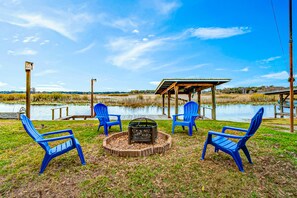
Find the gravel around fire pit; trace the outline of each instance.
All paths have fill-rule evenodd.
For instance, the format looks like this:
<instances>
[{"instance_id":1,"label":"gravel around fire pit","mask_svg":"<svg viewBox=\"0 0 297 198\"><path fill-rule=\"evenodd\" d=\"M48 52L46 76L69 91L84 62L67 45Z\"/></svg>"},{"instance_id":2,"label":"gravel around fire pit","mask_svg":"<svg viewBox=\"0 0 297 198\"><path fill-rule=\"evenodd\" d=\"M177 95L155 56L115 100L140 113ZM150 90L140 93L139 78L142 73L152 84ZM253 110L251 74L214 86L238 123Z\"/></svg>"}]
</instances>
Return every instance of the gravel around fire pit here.
<instances>
[{"instance_id":1,"label":"gravel around fire pit","mask_svg":"<svg viewBox=\"0 0 297 198\"><path fill-rule=\"evenodd\" d=\"M103 146L106 152L116 156L129 157L146 156L151 155L157 153L163 153L171 147L172 140L170 135L162 132L158 132L158 137L156 140L155 144L143 143L136 143L128 144L128 132L120 132L122 133L117 133L105 138L103 142Z\"/></svg>"},{"instance_id":2,"label":"gravel around fire pit","mask_svg":"<svg viewBox=\"0 0 297 198\"><path fill-rule=\"evenodd\" d=\"M111 147L123 150L130 149L143 149L148 147L159 146L163 145L166 141L165 137L163 136L157 138L155 144L143 143L134 143L128 144L128 134L122 136L120 136L114 139L112 141L107 144Z\"/></svg>"}]
</instances>

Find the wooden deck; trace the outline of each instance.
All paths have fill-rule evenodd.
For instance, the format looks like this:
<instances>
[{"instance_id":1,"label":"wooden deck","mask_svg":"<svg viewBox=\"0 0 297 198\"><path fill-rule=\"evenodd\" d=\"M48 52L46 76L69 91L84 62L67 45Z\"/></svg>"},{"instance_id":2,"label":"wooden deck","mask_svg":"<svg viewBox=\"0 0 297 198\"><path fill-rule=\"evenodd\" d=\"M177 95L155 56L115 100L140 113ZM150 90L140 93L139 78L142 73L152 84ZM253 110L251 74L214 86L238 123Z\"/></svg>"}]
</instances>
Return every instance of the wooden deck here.
<instances>
[{"instance_id":1,"label":"wooden deck","mask_svg":"<svg viewBox=\"0 0 297 198\"><path fill-rule=\"evenodd\" d=\"M131 120L142 117L148 118L154 120L170 120L172 119L167 117L169 116L165 115L122 115L121 118L121 120Z\"/></svg>"},{"instance_id":2,"label":"wooden deck","mask_svg":"<svg viewBox=\"0 0 297 198\"><path fill-rule=\"evenodd\" d=\"M121 120L132 120L137 118L144 117L154 120L170 120L172 119L167 117L169 116L165 115L121 115ZM68 116L55 119L58 120L79 120L84 119L82 120L91 119L96 119L97 121L97 118L91 118L91 116L89 115L72 115ZM112 116L111 119L113 118Z\"/></svg>"}]
</instances>

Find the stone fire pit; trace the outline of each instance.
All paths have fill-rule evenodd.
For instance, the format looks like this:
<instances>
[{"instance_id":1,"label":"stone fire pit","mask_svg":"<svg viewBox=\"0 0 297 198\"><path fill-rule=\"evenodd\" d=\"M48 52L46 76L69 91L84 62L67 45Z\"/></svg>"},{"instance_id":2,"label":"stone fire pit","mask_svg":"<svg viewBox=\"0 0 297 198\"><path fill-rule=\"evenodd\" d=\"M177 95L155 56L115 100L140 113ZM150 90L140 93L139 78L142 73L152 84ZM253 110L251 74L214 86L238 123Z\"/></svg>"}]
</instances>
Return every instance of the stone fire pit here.
<instances>
[{"instance_id":1,"label":"stone fire pit","mask_svg":"<svg viewBox=\"0 0 297 198\"><path fill-rule=\"evenodd\" d=\"M123 132L117 133L105 138L103 141L103 147L106 152L112 155L123 157L132 157L147 156L158 153L163 153L168 150L171 146L172 142L172 139L170 135L159 131L158 134L156 141L154 144L141 143L135 143L129 144L128 141L128 132Z\"/></svg>"}]
</instances>

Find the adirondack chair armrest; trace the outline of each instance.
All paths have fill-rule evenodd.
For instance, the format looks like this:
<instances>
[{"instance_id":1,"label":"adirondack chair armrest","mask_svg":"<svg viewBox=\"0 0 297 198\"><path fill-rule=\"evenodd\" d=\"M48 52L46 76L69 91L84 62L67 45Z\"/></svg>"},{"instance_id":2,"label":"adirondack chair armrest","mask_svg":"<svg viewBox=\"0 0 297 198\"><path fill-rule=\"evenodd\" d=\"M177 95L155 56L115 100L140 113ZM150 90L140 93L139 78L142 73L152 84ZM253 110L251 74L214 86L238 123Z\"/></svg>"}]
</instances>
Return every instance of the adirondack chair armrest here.
<instances>
[{"instance_id":1,"label":"adirondack chair armrest","mask_svg":"<svg viewBox=\"0 0 297 198\"><path fill-rule=\"evenodd\" d=\"M40 140L37 140L38 144L40 142L49 142L61 140L65 139L69 139L70 138L74 140L74 135L68 135L66 136L62 136L53 138L49 138Z\"/></svg>"},{"instance_id":2,"label":"adirondack chair armrest","mask_svg":"<svg viewBox=\"0 0 297 198\"><path fill-rule=\"evenodd\" d=\"M113 114L109 114L109 116L114 116L118 117L119 120L121 116L122 115Z\"/></svg>"},{"instance_id":3,"label":"adirondack chair armrest","mask_svg":"<svg viewBox=\"0 0 297 198\"><path fill-rule=\"evenodd\" d=\"M208 134L208 136L217 135L215 136L220 136L228 138L241 139L245 136L240 136L229 134L218 132L213 131L209 131Z\"/></svg>"},{"instance_id":4,"label":"adirondack chair armrest","mask_svg":"<svg viewBox=\"0 0 297 198\"><path fill-rule=\"evenodd\" d=\"M246 132L249 130L245 129L239 128L227 126L224 126L222 130L222 134L223 132L224 134L227 129L230 130L238 131L242 132Z\"/></svg>"},{"instance_id":5,"label":"adirondack chair armrest","mask_svg":"<svg viewBox=\"0 0 297 198\"><path fill-rule=\"evenodd\" d=\"M177 116L181 116L185 114L174 114L173 116L172 114L173 120L174 121L176 121Z\"/></svg>"},{"instance_id":6,"label":"adirondack chair armrest","mask_svg":"<svg viewBox=\"0 0 297 198\"><path fill-rule=\"evenodd\" d=\"M200 114L192 114L191 117L193 123L195 120L199 115Z\"/></svg>"},{"instance_id":7,"label":"adirondack chair armrest","mask_svg":"<svg viewBox=\"0 0 297 198\"><path fill-rule=\"evenodd\" d=\"M64 129L66 130L61 130L49 132L42 134L40 135L44 136L56 134L64 133L68 132L71 136L73 133L71 129Z\"/></svg>"}]
</instances>

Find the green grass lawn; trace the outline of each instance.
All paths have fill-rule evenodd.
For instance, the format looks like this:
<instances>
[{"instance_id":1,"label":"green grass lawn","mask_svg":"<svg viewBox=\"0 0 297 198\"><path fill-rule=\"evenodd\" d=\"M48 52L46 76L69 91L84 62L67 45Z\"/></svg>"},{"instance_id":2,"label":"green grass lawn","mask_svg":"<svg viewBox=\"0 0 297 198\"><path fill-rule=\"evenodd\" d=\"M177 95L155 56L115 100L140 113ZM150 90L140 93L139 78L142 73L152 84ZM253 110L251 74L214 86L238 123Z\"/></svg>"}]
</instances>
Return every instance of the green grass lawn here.
<instances>
[{"instance_id":1,"label":"green grass lawn","mask_svg":"<svg viewBox=\"0 0 297 198\"><path fill-rule=\"evenodd\" d=\"M182 131L181 127L177 127L173 139L172 148L164 154L135 158L124 158L112 156L105 154L102 147L102 142L104 138L103 129L97 132L98 121L93 120L83 121L33 121L36 128L42 133L60 129L71 128L81 144L87 164L86 166L81 166L77 152L73 150L52 160L42 175L38 174L40 166L44 153L43 149L28 136L24 130L20 121L0 121L0 197L7 197L223 197L227 196L242 197L297 197L297 135L280 131L277 127L273 126L277 121L265 121L255 135L247 143L254 165L249 164L243 153L241 153L243 161L245 172L239 172L232 158L222 152L214 153L214 149L209 145L204 162L200 160L201 153L208 129L219 131L225 125L247 128L249 124L243 123L205 120L196 122L198 127L198 132L194 131L192 137L187 136L187 131ZM171 121L157 121L159 130L171 133ZM123 121L123 130L127 129L128 121ZM111 134L119 130L118 126L111 129ZM43 123L45 128L40 129Z\"/></svg>"}]
</instances>

